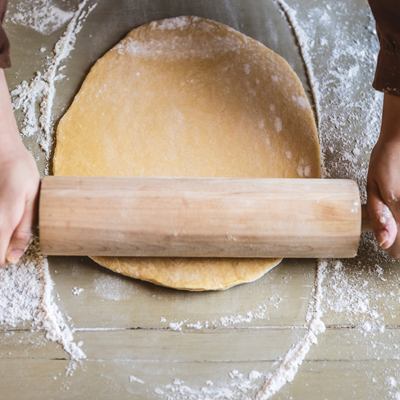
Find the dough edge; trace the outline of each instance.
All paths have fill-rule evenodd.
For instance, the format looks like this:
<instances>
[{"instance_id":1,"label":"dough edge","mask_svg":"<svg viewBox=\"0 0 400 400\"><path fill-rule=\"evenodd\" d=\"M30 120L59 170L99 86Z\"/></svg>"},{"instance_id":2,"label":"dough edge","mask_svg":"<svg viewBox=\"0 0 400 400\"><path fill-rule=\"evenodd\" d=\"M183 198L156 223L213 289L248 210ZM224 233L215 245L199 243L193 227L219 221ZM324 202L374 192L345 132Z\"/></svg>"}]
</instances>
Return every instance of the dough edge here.
<instances>
[{"instance_id":1,"label":"dough edge","mask_svg":"<svg viewBox=\"0 0 400 400\"><path fill-rule=\"evenodd\" d=\"M283 260L279 259L265 259L251 260L252 263L257 262L264 266L259 269L245 279L238 276L232 277L219 285L215 285L209 284L203 280L196 283L192 282L184 284L157 276L157 274L144 275L139 272L137 268L133 268L124 263L120 264L116 263L113 258L103 257L91 257L94 261L107 268L115 272L134 278L150 282L162 286L170 287L181 290L199 291L208 290L220 290L227 289L233 286L248 282L251 282L258 279L277 265ZM197 17L187 16L183 17L179 17L150 22L132 30L120 43L127 39L132 33L138 29L142 29L150 25L154 26L165 21L177 19L188 19L191 21L203 21L215 25L220 29L224 29L242 36L247 40L260 45L275 57L285 64L291 69L287 62L281 57L257 41L248 37L228 26L214 21ZM95 63L85 80L80 91L78 92L77 96L88 81L88 78L95 69L99 62L110 53L110 51L116 48L117 44ZM306 97L304 90L296 74L293 72L294 77L298 82ZM56 165L58 147L56 147L54 165ZM308 112L312 115L310 106ZM318 139L318 134L315 127L315 131Z\"/></svg>"}]
</instances>

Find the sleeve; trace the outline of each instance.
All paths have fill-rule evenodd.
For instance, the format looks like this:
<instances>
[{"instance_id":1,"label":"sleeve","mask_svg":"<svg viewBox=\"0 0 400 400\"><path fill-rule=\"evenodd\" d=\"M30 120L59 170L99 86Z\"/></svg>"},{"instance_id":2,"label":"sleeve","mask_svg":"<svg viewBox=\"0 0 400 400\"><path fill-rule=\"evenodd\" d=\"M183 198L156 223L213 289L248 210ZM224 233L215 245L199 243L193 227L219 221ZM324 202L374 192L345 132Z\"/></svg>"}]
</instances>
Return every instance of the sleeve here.
<instances>
[{"instance_id":1,"label":"sleeve","mask_svg":"<svg viewBox=\"0 0 400 400\"><path fill-rule=\"evenodd\" d=\"M380 50L378 56L377 64L373 86L377 90L393 95L400 96L400 0L368 0L373 14L376 21L377 32L380 44Z\"/></svg>"},{"instance_id":2,"label":"sleeve","mask_svg":"<svg viewBox=\"0 0 400 400\"><path fill-rule=\"evenodd\" d=\"M2 26L5 16L7 4L7 0L0 0L0 68L7 68L11 66L11 63L9 53L9 49L10 47L8 39Z\"/></svg>"}]
</instances>

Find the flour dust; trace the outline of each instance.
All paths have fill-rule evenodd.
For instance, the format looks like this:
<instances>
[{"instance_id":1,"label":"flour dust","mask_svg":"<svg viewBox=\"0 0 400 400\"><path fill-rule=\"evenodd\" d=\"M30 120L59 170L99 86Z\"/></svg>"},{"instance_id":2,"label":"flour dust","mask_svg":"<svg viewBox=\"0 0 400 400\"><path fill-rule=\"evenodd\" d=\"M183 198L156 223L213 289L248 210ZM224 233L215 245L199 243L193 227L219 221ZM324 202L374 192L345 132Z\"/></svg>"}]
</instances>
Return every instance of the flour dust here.
<instances>
[{"instance_id":1,"label":"flour dust","mask_svg":"<svg viewBox=\"0 0 400 400\"><path fill-rule=\"evenodd\" d=\"M364 8L349 7L349 3L344 1L309 4L306 8L296 1L274 0L282 15L289 23L297 40L307 73L312 91L324 165L324 178L348 178L358 181L364 203L366 198L365 189L369 155L379 135L382 103L382 94L373 90L371 86L379 47L372 15ZM306 318L308 330L305 336L289 350L275 372L263 376L264 385L257 390L255 398L262 400L270 398L295 377L299 367L313 344L317 342L317 335L323 333L325 328L322 317L327 314L336 316L338 322L347 321L357 337L376 338L370 347L370 356L379 358L379 351L383 348L389 352L388 345L376 339L385 333L386 320L381 309L391 310L400 298L396 290L387 292L380 284L385 282L385 272L380 264L392 263L378 247L371 234L363 234L359 254L356 260L327 260L319 262L314 289L314 300L310 305ZM189 388L179 381L156 389L155 393L166 400L176 395L181 399L185 395L193 399L206 399L209 387ZM248 382L248 377L237 372L245 385L226 393L225 399L254 398L253 388ZM395 375L388 378L386 385L392 398L400 397L396 387L399 376ZM346 29L331 28L339 24ZM372 384L378 380L372 375ZM244 386L248 391L240 392ZM371 259L376 260L371 266ZM222 393L225 386L220 386Z\"/></svg>"},{"instance_id":2,"label":"flour dust","mask_svg":"<svg viewBox=\"0 0 400 400\"><path fill-rule=\"evenodd\" d=\"M22 135L28 137L34 135L38 135L38 141L45 154L47 161L50 157L53 142L54 130L52 115L52 111L56 90L56 82L66 77L59 72L61 65L68 57L73 49L77 38L77 34L81 31L83 24L90 13L96 6L96 3L87 8L88 0L84 0L79 4L62 36L54 46L53 55L48 62L45 70L41 72L36 72L36 77L29 82L24 81L13 90L11 92L14 110L23 110L24 117L21 130ZM39 108L39 115L37 114L37 107Z\"/></svg>"},{"instance_id":3,"label":"flour dust","mask_svg":"<svg viewBox=\"0 0 400 400\"><path fill-rule=\"evenodd\" d=\"M10 6L8 17L13 23L22 25L33 29L42 35L48 35L58 29L69 21L66 29L54 48L53 55L47 63L47 68L42 72L37 72L35 78L29 83L24 81L11 92L14 109L21 109L24 115L22 132L22 136L36 136L48 160L51 150L53 131L52 111L57 81L64 77L59 72L61 64L69 55L73 49L77 36L80 31L85 20L96 4L89 6L87 0L82 1L75 10L64 11L53 5L50 0L34 0L32 1L21 1ZM0 271L0 324L11 327L15 327L22 323L29 323L33 330L45 330L47 339L58 342L70 356L72 360L79 360L87 357L79 346L74 343L72 331L54 301L53 290L54 283L51 278L47 259L40 254L38 243L35 242L17 265L8 265L5 269ZM73 294L78 295L82 291L77 287ZM38 105L40 111L38 116L36 109Z\"/></svg>"},{"instance_id":4,"label":"flour dust","mask_svg":"<svg viewBox=\"0 0 400 400\"><path fill-rule=\"evenodd\" d=\"M17 2L11 2L9 6L8 15L10 15L9 19L15 24L24 26L30 28L43 35L49 35L51 34L63 26L69 20L73 17L73 11L69 10L64 10L52 4L52 0L21 0Z\"/></svg>"},{"instance_id":5,"label":"flour dust","mask_svg":"<svg viewBox=\"0 0 400 400\"><path fill-rule=\"evenodd\" d=\"M39 244L35 241L17 265L8 265L4 270L0 271L0 324L15 327L20 323L27 322L31 323L31 330L44 330L46 333L46 338L59 343L70 356L74 360L80 360L86 357L82 350L73 342L73 335L62 314L54 301L52 292L54 284L50 276L48 263L46 258L40 254Z\"/></svg>"}]
</instances>

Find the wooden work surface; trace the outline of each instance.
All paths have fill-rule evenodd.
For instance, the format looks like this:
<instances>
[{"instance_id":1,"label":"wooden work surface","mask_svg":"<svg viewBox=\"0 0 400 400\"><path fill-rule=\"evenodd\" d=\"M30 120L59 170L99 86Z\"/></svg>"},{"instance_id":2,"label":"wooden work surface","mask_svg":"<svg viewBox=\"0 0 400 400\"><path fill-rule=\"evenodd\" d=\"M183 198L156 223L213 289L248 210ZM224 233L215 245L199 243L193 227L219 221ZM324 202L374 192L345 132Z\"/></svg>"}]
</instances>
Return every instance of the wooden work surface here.
<instances>
[{"instance_id":1,"label":"wooden work surface","mask_svg":"<svg viewBox=\"0 0 400 400\"><path fill-rule=\"evenodd\" d=\"M29 323L16 327L0 326L0 399L108 399L186 398L251 399L262 385L262 379L253 379L254 388L245 385L250 371L275 372L290 348L304 338L309 329L306 314L315 289L317 272L317 260L286 260L258 281L221 292L194 293L177 291L119 276L99 266L88 258L50 257L49 261L57 304L73 329L75 342L80 343L88 359L73 364L60 345L46 339L43 331L31 331ZM315 107L310 82L314 85L314 95L323 85L332 89L321 95L316 110L322 136L337 131L343 136L323 137L326 166L332 178L356 178L363 184L368 156L354 150L366 140L364 122L370 118L371 110L360 107L356 100L375 96L370 89L373 74L372 63L354 70L360 43L364 43L366 52L377 48L373 25L366 1L326 0L287 1L278 4L275 0L130 0L101 0L85 22L64 71L67 78L58 83L53 115L55 123L65 111L93 63L133 28L151 20L183 14L193 14L223 22L259 40L288 60L302 81ZM371 236L366 236L357 259L327 265L320 293L322 319L327 330L317 336L318 344L312 345L292 382L284 385L275 395L275 399L393 399L400 388L400 317L399 264L384 257L377 250ZM7 20L6 27L11 40L13 68L6 71L10 88L34 77L34 72L44 70L40 47L52 48L66 27L46 36ZM331 72L343 75L343 68L348 71L348 83L353 89L354 98L342 98ZM37 158L39 167L43 170L45 162L34 137L24 139ZM353 176L348 154L356 155L361 175ZM341 47L349 50L332 65L332 54ZM341 31L344 42L338 43L335 35ZM74 0L68 3L71 10L78 2ZM66 3L53 1L63 8ZM19 1L10 0L12 7ZM74 289L84 289L75 295ZM349 117L342 118L350 110Z\"/></svg>"}]
</instances>

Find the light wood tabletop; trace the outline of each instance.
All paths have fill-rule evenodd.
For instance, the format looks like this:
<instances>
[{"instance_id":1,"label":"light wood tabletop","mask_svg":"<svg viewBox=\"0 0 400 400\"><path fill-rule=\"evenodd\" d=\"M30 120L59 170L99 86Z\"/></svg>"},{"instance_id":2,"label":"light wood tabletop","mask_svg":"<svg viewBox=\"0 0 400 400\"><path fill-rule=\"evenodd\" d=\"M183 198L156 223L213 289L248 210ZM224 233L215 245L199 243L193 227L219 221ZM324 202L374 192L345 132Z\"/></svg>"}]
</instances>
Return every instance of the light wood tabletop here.
<instances>
[{"instance_id":1,"label":"light wood tabletop","mask_svg":"<svg viewBox=\"0 0 400 400\"><path fill-rule=\"evenodd\" d=\"M26 322L16 326L0 325L0 399L254 399L263 387L266 375L274 381L268 385L274 399L400 399L400 273L398 262L390 260L379 251L372 235L368 233L363 235L358 257L354 259L322 262L312 259L284 261L257 281L218 292L186 292L169 289L117 275L101 267L87 257L48 257L55 301L73 332L74 340L88 358L73 362L59 343L46 339L46 332ZM320 134L326 177L355 179L364 191L369 154L379 130L381 96L371 88L378 45L374 29L374 22L366 1L323 0L130 0L100 0L84 22L62 72L65 77L57 82L52 118L55 126L68 107L93 63L132 29L151 20L190 14L220 21L260 41L286 59L302 81L314 110ZM11 41L13 66L5 72L11 90L24 80L31 81L37 71L45 71L47 56L65 30L65 24L47 36L17 22L13 16L24 1L11 0L5 27ZM38 145L38 134L22 139L36 157L40 170L44 173L46 160ZM45 1L66 10L76 10L79 1L67 1ZM23 112L16 110L18 122L23 127Z\"/></svg>"}]
</instances>

